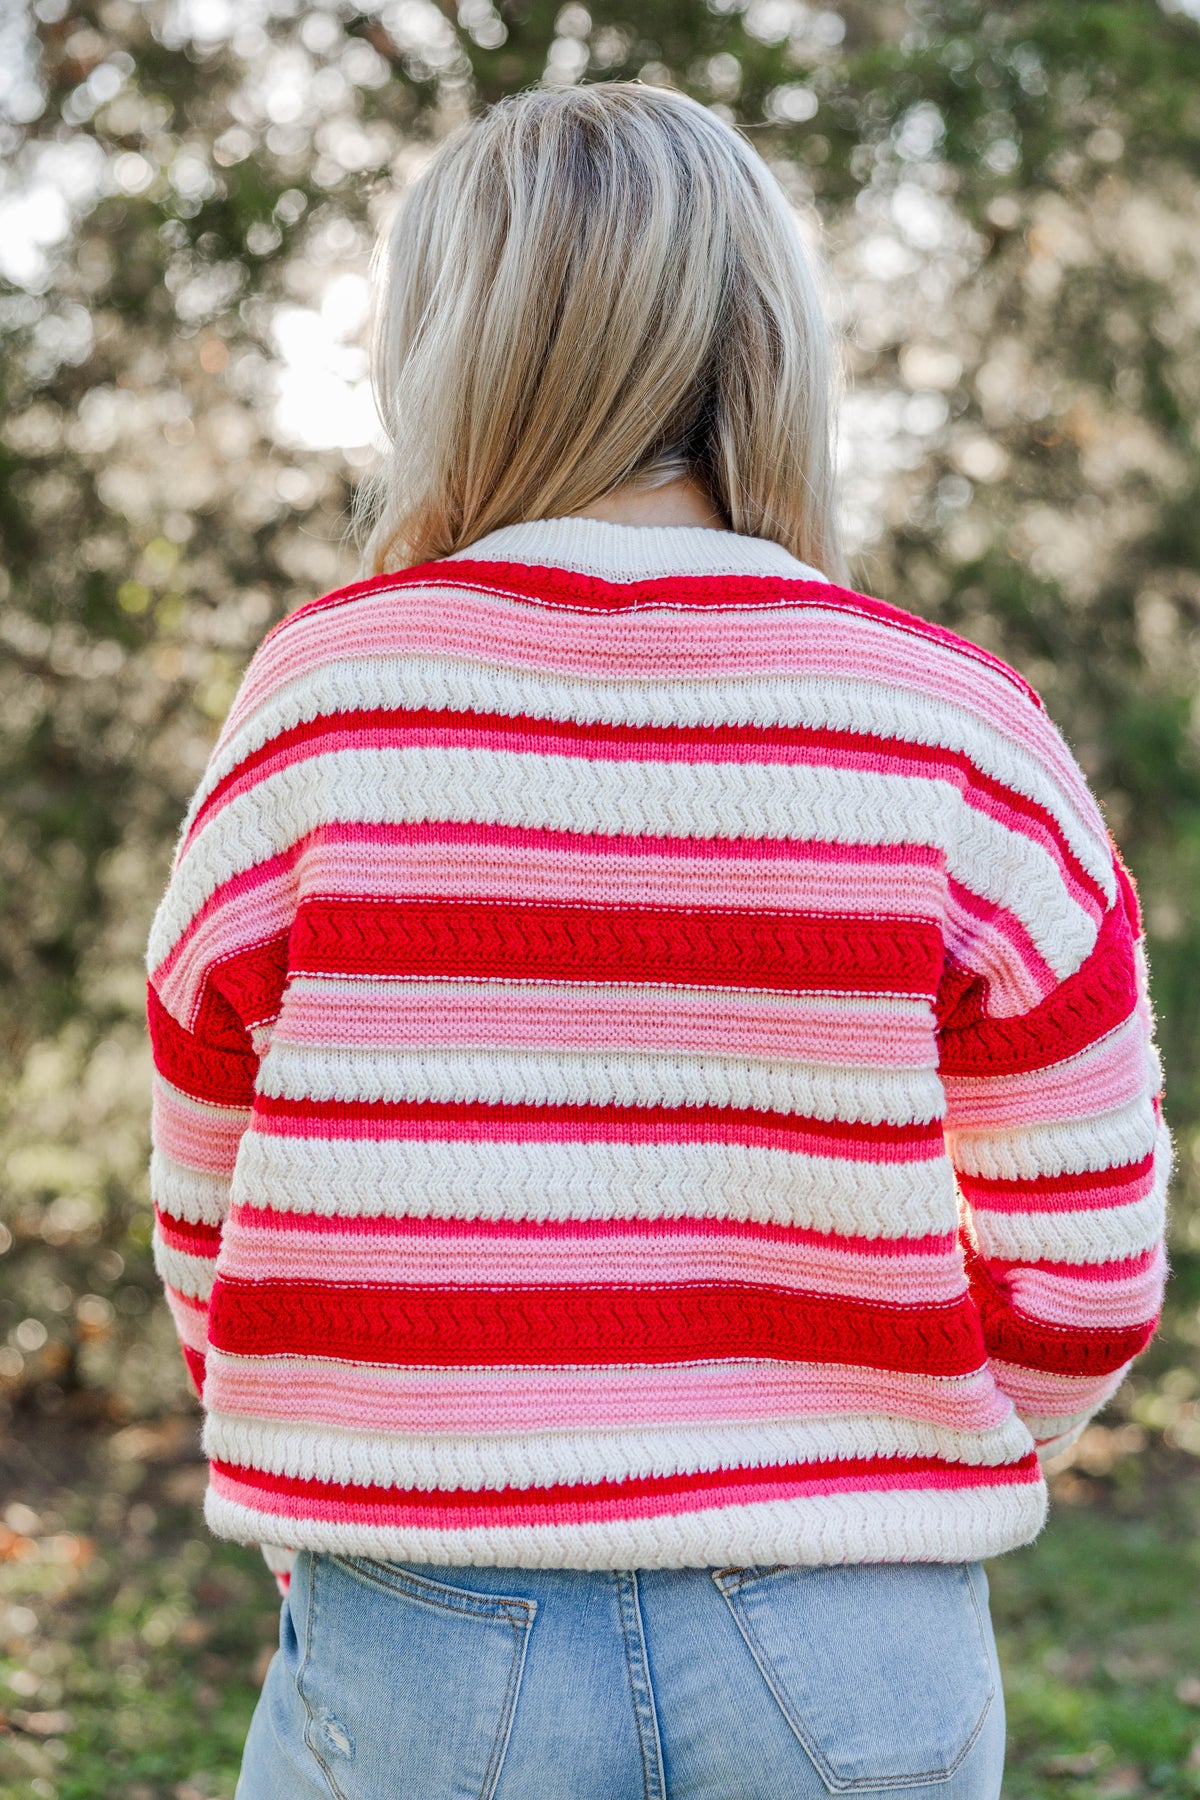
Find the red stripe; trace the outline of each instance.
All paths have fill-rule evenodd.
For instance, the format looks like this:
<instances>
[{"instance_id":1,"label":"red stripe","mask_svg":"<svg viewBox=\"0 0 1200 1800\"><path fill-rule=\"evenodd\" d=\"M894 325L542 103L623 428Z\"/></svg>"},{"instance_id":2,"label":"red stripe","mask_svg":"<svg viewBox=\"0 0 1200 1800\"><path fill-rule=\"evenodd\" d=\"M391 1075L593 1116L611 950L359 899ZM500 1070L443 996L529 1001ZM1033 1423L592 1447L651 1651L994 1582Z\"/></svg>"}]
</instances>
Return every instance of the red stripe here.
<instances>
[{"instance_id":1,"label":"red stripe","mask_svg":"<svg viewBox=\"0 0 1200 1800\"><path fill-rule=\"evenodd\" d=\"M198 1397L202 1396L206 1367L205 1356L186 1345L181 1345L182 1353L190 1379Z\"/></svg>"},{"instance_id":2,"label":"red stripe","mask_svg":"<svg viewBox=\"0 0 1200 1800\"><path fill-rule=\"evenodd\" d=\"M608 1286L453 1287L369 1287L311 1282L241 1282L218 1277L209 1306L209 1338L214 1347L235 1355L312 1355L389 1364L459 1367L481 1364L520 1366L667 1363L723 1357L848 1363L879 1369L958 1375L976 1372L986 1360L978 1317L968 1294L947 1305L899 1307L740 1283L619 1288Z\"/></svg>"},{"instance_id":3,"label":"red stripe","mask_svg":"<svg viewBox=\"0 0 1200 1800\"><path fill-rule=\"evenodd\" d=\"M1006 1286L969 1244L964 1246L964 1263L990 1355L1002 1361L1043 1372L1079 1376L1100 1376L1114 1373L1137 1355L1152 1338L1158 1318L1130 1326L1080 1327L1035 1318L1015 1307Z\"/></svg>"},{"instance_id":4,"label":"red stripe","mask_svg":"<svg viewBox=\"0 0 1200 1800\"><path fill-rule=\"evenodd\" d=\"M800 1138L817 1135L834 1145L857 1146L870 1151L873 1162L912 1161L914 1151L922 1149L941 1156L944 1142L940 1121L898 1124L811 1118L794 1113L708 1104L675 1107L608 1104L556 1104L415 1100L388 1101L295 1099L259 1093L254 1108L256 1128L273 1120L319 1121L331 1127L329 1135L336 1136L338 1122L412 1123L416 1135L521 1142L533 1128L555 1127L585 1139L589 1131L618 1128L623 1141L643 1142L717 1139L732 1143L770 1133Z\"/></svg>"},{"instance_id":5,"label":"red stripe","mask_svg":"<svg viewBox=\"0 0 1200 1800\"><path fill-rule=\"evenodd\" d=\"M1004 1258L989 1256L987 1262L992 1272L1002 1277L1009 1271L1038 1272L1076 1281L1084 1285L1129 1280L1145 1274L1162 1255L1161 1245L1156 1245L1144 1251L1131 1256L1103 1262L1069 1262L1044 1258L1032 1259Z\"/></svg>"},{"instance_id":6,"label":"red stripe","mask_svg":"<svg viewBox=\"0 0 1200 1800\"><path fill-rule=\"evenodd\" d=\"M621 612L655 606L715 610L761 606L774 609L809 607L838 611L886 623L924 641L937 643L1000 675L1024 694L1042 712L1042 699L1018 673L999 658L953 632L884 601L821 580L753 575L677 575L612 583L600 577L554 567L457 558L453 561L436 560L348 585L295 610L273 628L271 638L303 618L369 596L411 586L503 592L507 597L575 610Z\"/></svg>"},{"instance_id":7,"label":"red stripe","mask_svg":"<svg viewBox=\"0 0 1200 1800\"><path fill-rule=\"evenodd\" d=\"M1116 1205L1127 1204L1126 1190L1146 1178L1153 1168L1153 1153L1149 1153L1138 1161L1100 1170L1071 1171L1025 1178L990 1178L956 1171L956 1181L965 1199L974 1206L999 1211L1053 1210L1053 1197L1086 1195L1092 1205Z\"/></svg>"},{"instance_id":8,"label":"red stripe","mask_svg":"<svg viewBox=\"0 0 1200 1800\"><path fill-rule=\"evenodd\" d=\"M862 1457L701 1471L524 1488L482 1489L406 1488L336 1482L271 1473L214 1459L213 1472L266 1493L301 1499L339 1498L348 1506L433 1507L450 1515L485 1508L490 1515L525 1509L691 1495L702 1501L707 1492L736 1486L749 1491L791 1483L801 1493L807 1484L833 1480L867 1478L886 1491L889 1476L923 1474L961 1486L1021 1483L1038 1479L1037 1457L1032 1453L1011 1464L976 1466L952 1463L936 1457Z\"/></svg>"},{"instance_id":9,"label":"red stripe","mask_svg":"<svg viewBox=\"0 0 1200 1800\"><path fill-rule=\"evenodd\" d=\"M1136 964L1128 914L1119 897L1103 920L1092 951L1076 971L1061 982L1047 998L1026 1013L1014 1017L982 1018L941 1029L939 1071L944 1076L994 1076L1031 1072L1063 1062L1097 1042L1130 1016L1137 1002ZM959 991L954 1002L961 1016L967 1009L967 998Z\"/></svg>"},{"instance_id":10,"label":"red stripe","mask_svg":"<svg viewBox=\"0 0 1200 1800\"><path fill-rule=\"evenodd\" d=\"M155 1214L160 1236L170 1247L194 1255L215 1257L219 1251L221 1240L221 1227L183 1219L166 1213L156 1204Z\"/></svg>"},{"instance_id":11,"label":"red stripe","mask_svg":"<svg viewBox=\"0 0 1200 1800\"><path fill-rule=\"evenodd\" d=\"M222 1021L228 1038L234 1026L241 1035L241 1049L213 1038L202 1040L179 1024L163 1005L152 985L147 986L147 1015L155 1068L175 1089L201 1102L232 1108L249 1107L253 1099L258 1062L232 1013ZM226 1004L214 995L205 1010L205 1020L210 1023Z\"/></svg>"},{"instance_id":12,"label":"red stripe","mask_svg":"<svg viewBox=\"0 0 1200 1800\"><path fill-rule=\"evenodd\" d=\"M224 957L210 970L197 1021L197 1030L203 1029L206 1007L212 1004L211 996L218 996L243 1031L273 1021L277 1017L288 972L289 930L283 930L232 955Z\"/></svg>"},{"instance_id":13,"label":"red stripe","mask_svg":"<svg viewBox=\"0 0 1200 1800\"><path fill-rule=\"evenodd\" d=\"M618 908L414 898L319 898L301 903L292 935L291 973L311 974L520 979L548 981L672 983L790 991L798 990L935 995L942 964L942 947L937 925L920 921L810 917L789 914L642 907Z\"/></svg>"},{"instance_id":14,"label":"red stripe","mask_svg":"<svg viewBox=\"0 0 1200 1800\"><path fill-rule=\"evenodd\" d=\"M1034 1319L998 1302L981 1306L989 1354L999 1360L1042 1372L1078 1376L1103 1376L1117 1371L1142 1351L1154 1335L1159 1315L1143 1323L1125 1327L1090 1328L1076 1327Z\"/></svg>"}]
</instances>

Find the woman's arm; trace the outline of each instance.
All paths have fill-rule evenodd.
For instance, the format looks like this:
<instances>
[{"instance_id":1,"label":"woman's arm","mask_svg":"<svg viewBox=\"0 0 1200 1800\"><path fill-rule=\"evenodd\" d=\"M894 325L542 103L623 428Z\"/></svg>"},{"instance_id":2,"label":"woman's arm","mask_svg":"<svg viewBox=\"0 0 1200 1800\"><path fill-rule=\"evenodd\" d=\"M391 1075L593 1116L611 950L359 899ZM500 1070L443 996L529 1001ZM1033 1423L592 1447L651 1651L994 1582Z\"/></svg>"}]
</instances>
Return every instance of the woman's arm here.
<instances>
[{"instance_id":1,"label":"woman's arm","mask_svg":"<svg viewBox=\"0 0 1200 1800\"><path fill-rule=\"evenodd\" d=\"M295 909L293 846L286 811L272 805L269 779L258 776L264 730L261 707L271 688L263 680L264 645L253 659L193 799L180 837L168 886L156 912L148 950L148 1017L154 1061L151 1188L155 1209L154 1251L187 1364L198 1393L202 1390L207 1342L207 1309L238 1150L250 1120L259 1061L280 1006L286 973L287 941Z\"/></svg>"},{"instance_id":2,"label":"woman's arm","mask_svg":"<svg viewBox=\"0 0 1200 1800\"><path fill-rule=\"evenodd\" d=\"M1046 1458L1067 1447L1120 1383L1131 1361L1154 1333L1167 1265L1162 1234L1172 1145L1161 1111L1161 1070L1155 1049L1140 912L1133 883L1108 834L1113 896L1097 927L1091 951L1035 1005L1018 1015L988 1016L986 979L952 967L942 1022L940 1070L946 1095L945 1136L962 1199L965 1263L995 1375Z\"/></svg>"}]
</instances>

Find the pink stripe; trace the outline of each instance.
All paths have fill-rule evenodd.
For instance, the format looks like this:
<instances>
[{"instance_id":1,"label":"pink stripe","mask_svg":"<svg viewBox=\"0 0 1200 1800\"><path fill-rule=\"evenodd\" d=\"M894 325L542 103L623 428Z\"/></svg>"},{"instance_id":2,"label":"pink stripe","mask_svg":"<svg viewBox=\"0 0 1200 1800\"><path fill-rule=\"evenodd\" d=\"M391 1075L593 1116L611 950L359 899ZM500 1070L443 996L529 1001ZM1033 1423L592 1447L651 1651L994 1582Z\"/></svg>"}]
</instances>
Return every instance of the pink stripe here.
<instances>
[{"instance_id":1,"label":"pink stripe","mask_svg":"<svg viewBox=\"0 0 1200 1800\"><path fill-rule=\"evenodd\" d=\"M1105 1171L1080 1172L1077 1185L1040 1189L1034 1181L1027 1186L1016 1186L1011 1193L977 1193L967 1177L971 1213L1025 1214L1034 1217L1057 1213L1107 1209L1132 1205L1142 1200L1152 1191L1156 1178L1156 1171L1152 1163L1142 1174L1131 1175L1128 1181L1099 1184L1093 1177Z\"/></svg>"},{"instance_id":2,"label":"pink stripe","mask_svg":"<svg viewBox=\"0 0 1200 1800\"><path fill-rule=\"evenodd\" d=\"M800 1501L846 1493L891 1493L901 1490L950 1491L1013 1483L1013 1473L1003 1465L983 1468L948 1464L939 1469L909 1472L895 1466L879 1473L796 1481L738 1483L736 1478L703 1490L633 1496L574 1503L563 1501L527 1507L506 1506L501 1520L488 1503L484 1489L479 1506L456 1507L452 1514L438 1507L291 1496L276 1489L268 1475L255 1484L243 1483L214 1468L209 1478L217 1494L273 1516L343 1523L358 1522L448 1533L475 1528L532 1527L550 1531L562 1525L625 1521L714 1511L725 1507ZM1020 1474L1021 1484L1034 1484L1041 1478L1036 1469Z\"/></svg>"},{"instance_id":3,"label":"pink stripe","mask_svg":"<svg viewBox=\"0 0 1200 1800\"><path fill-rule=\"evenodd\" d=\"M1166 1274L1166 1257L1160 1246L1145 1269L1133 1275L1115 1278L1101 1274L1099 1279L1088 1279L1093 1266L1102 1271L1106 1265L1084 1265L1071 1275L1055 1275L1039 1269L1013 1269L1005 1279L1014 1305L1025 1314L1051 1322L1091 1328L1119 1327L1138 1324L1158 1316Z\"/></svg>"},{"instance_id":4,"label":"pink stripe","mask_svg":"<svg viewBox=\"0 0 1200 1800\"><path fill-rule=\"evenodd\" d=\"M1052 991L1058 979L1015 914L973 894L962 882L948 878L943 929L948 952L963 966L987 982L986 1009L991 1016L1012 1016L1031 1009Z\"/></svg>"},{"instance_id":5,"label":"pink stripe","mask_svg":"<svg viewBox=\"0 0 1200 1800\"><path fill-rule=\"evenodd\" d=\"M1106 1375L1077 1377L1039 1371L994 1359L992 1365L997 1383L1021 1412L1035 1416L1067 1417L1096 1408L1119 1386L1124 1376L1124 1369Z\"/></svg>"},{"instance_id":6,"label":"pink stripe","mask_svg":"<svg viewBox=\"0 0 1200 1800\"><path fill-rule=\"evenodd\" d=\"M751 1057L791 1064L813 1062L862 1068L931 1068L937 1060L932 1020L926 1008L857 996L844 1003L710 991L591 989L584 1008L574 987L527 992L521 986L443 983L430 988L391 982L335 983L297 977L291 984L274 1041L321 1048L374 1046L383 1049L481 1046L584 1051L615 1049Z\"/></svg>"},{"instance_id":7,"label":"pink stripe","mask_svg":"<svg viewBox=\"0 0 1200 1800\"><path fill-rule=\"evenodd\" d=\"M198 1171L226 1178L232 1174L239 1146L250 1117L249 1113L234 1112L193 1102L173 1088L160 1076L155 1076L152 1091L152 1133L155 1146L173 1160Z\"/></svg>"},{"instance_id":8,"label":"pink stripe","mask_svg":"<svg viewBox=\"0 0 1200 1800\"><path fill-rule=\"evenodd\" d=\"M944 1255L954 1250L958 1234L946 1232L911 1238L882 1238L822 1231L809 1227L740 1220L728 1217L639 1219L465 1219L449 1217L365 1216L341 1222L355 1238L435 1239L451 1242L477 1242L485 1238L503 1242L543 1241L550 1239L581 1244L619 1234L624 1240L658 1243L669 1238L755 1241L770 1245L805 1246L905 1264L912 1258ZM292 1212L244 1204L231 1209L244 1228L270 1230L283 1219L289 1230L324 1235L339 1224L324 1214Z\"/></svg>"},{"instance_id":9,"label":"pink stripe","mask_svg":"<svg viewBox=\"0 0 1200 1800\"><path fill-rule=\"evenodd\" d=\"M163 1283L164 1292L181 1344L203 1355L207 1350L207 1303L183 1294L169 1284Z\"/></svg>"},{"instance_id":10,"label":"pink stripe","mask_svg":"<svg viewBox=\"0 0 1200 1800\"><path fill-rule=\"evenodd\" d=\"M681 1232L661 1236L610 1229L583 1237L549 1232L503 1237L484 1231L451 1239L438 1232L362 1236L353 1230L287 1230L287 1215L274 1214L274 1226L260 1214L248 1230L245 1209L237 1208L224 1228L221 1275L263 1280L276 1279L438 1285L612 1284L621 1286L744 1281L827 1294L927 1304L956 1300L966 1287L959 1255L880 1257L757 1238L754 1234Z\"/></svg>"},{"instance_id":11,"label":"pink stripe","mask_svg":"<svg viewBox=\"0 0 1200 1800\"><path fill-rule=\"evenodd\" d=\"M431 1374L301 1358L245 1360L211 1352L205 1401L211 1409L237 1416L326 1424L332 1419L365 1430L475 1434L560 1431L567 1424L579 1431L835 1417L851 1413L884 1413L957 1431L983 1431L1001 1424L1011 1410L986 1369L964 1379L949 1379L838 1366L720 1363L628 1368L437 1371Z\"/></svg>"},{"instance_id":12,"label":"pink stripe","mask_svg":"<svg viewBox=\"0 0 1200 1800\"><path fill-rule=\"evenodd\" d=\"M1045 1122L1073 1122L1128 1105L1146 1092L1146 1048L1142 1034L1124 1027L1092 1049L1058 1067L996 1078L946 1077L946 1130L1010 1128L1017 1133Z\"/></svg>"},{"instance_id":13,"label":"pink stripe","mask_svg":"<svg viewBox=\"0 0 1200 1800\"><path fill-rule=\"evenodd\" d=\"M832 1128L824 1133L819 1122L788 1130L754 1125L752 1113L724 1114L718 1119L698 1120L687 1116L688 1109L642 1117L632 1108L629 1117L608 1118L581 1108L580 1120L544 1119L515 1107L506 1119L431 1118L402 1112L353 1116L312 1105L312 1111L293 1114L256 1112L250 1128L259 1136L349 1143L400 1141L567 1143L719 1143L879 1165L943 1163L942 1141L932 1134L883 1144Z\"/></svg>"},{"instance_id":14,"label":"pink stripe","mask_svg":"<svg viewBox=\"0 0 1200 1800\"><path fill-rule=\"evenodd\" d=\"M345 892L348 873L354 894L388 896L410 894L594 904L599 893L611 904L733 907L772 911L802 910L926 918L939 916L944 892L939 853L927 846L888 846L889 851L788 839L791 855L769 857L696 854L699 843L721 844L723 840L680 839L676 853L665 852L661 839L642 840L640 853L632 853L631 841L566 833L549 845L540 833L517 833L494 827L473 827L469 859L459 832L400 833L323 831L309 838L302 865L302 890L324 894ZM354 860L348 871L346 850L353 844ZM760 838L728 841L759 845Z\"/></svg>"}]
</instances>

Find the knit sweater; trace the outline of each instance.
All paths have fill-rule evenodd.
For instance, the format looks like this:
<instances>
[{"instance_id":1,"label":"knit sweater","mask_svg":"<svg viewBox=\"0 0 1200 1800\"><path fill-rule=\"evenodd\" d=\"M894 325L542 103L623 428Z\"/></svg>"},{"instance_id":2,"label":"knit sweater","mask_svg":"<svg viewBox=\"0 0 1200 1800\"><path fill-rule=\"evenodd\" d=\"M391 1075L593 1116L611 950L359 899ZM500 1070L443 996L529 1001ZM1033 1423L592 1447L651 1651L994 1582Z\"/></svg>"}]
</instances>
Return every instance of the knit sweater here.
<instances>
[{"instance_id":1,"label":"knit sweater","mask_svg":"<svg viewBox=\"0 0 1200 1800\"><path fill-rule=\"evenodd\" d=\"M989 652L894 606L833 585L772 542L694 527L644 528L570 519L505 527L455 556L349 586L290 614L255 653L190 808L149 943L149 1006L156 1067L152 1176L158 1265L206 1415L209 1526L232 1539L425 1562L598 1568L975 1559L1029 1541L1045 1517L1040 1457L1070 1443L1151 1335L1160 1304L1168 1159L1136 894L1075 759L1026 681Z\"/></svg>"}]
</instances>

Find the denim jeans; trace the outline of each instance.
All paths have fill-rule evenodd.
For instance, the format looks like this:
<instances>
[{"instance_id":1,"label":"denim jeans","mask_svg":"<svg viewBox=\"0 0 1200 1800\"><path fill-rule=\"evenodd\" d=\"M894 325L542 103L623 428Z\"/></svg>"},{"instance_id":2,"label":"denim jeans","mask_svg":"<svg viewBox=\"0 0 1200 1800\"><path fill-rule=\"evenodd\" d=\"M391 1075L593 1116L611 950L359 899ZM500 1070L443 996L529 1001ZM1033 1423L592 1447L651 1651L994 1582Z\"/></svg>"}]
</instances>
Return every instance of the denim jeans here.
<instances>
[{"instance_id":1,"label":"denim jeans","mask_svg":"<svg viewBox=\"0 0 1200 1800\"><path fill-rule=\"evenodd\" d=\"M1004 1755L1003 1700L982 1566L931 1564L600 1571L428 1566L304 1552L282 1608L281 1647L271 1663L247 1741L237 1800L654 1800L787 1800L844 1793L954 1800L998 1800Z\"/></svg>"}]
</instances>

